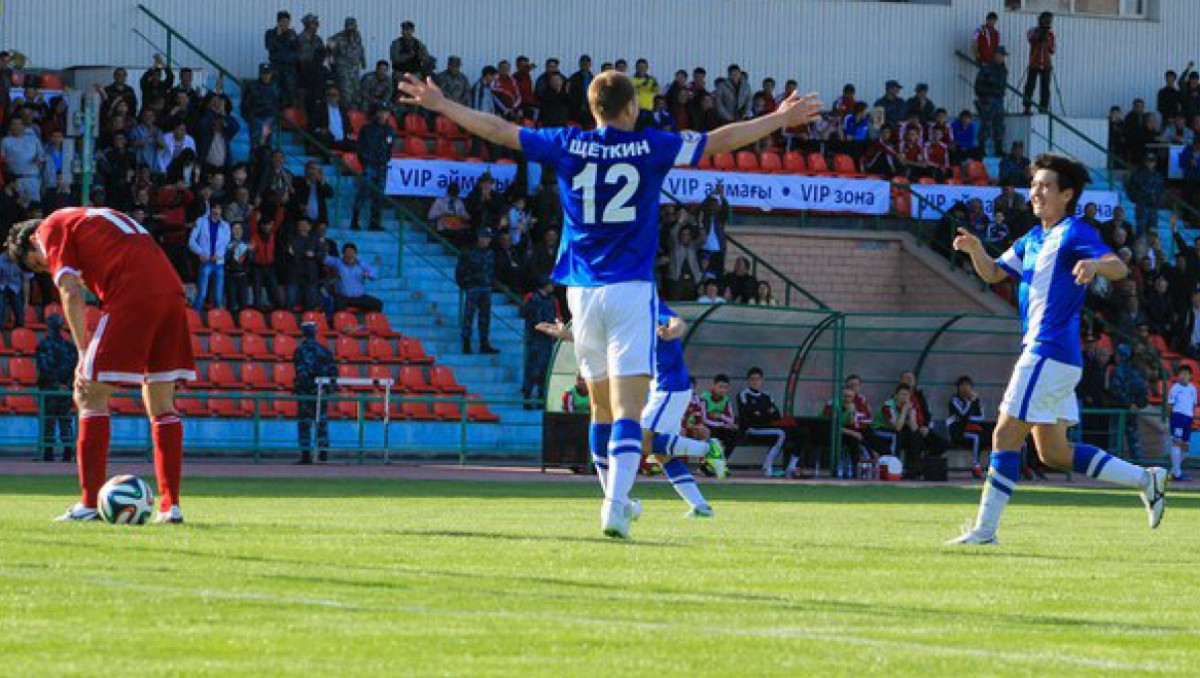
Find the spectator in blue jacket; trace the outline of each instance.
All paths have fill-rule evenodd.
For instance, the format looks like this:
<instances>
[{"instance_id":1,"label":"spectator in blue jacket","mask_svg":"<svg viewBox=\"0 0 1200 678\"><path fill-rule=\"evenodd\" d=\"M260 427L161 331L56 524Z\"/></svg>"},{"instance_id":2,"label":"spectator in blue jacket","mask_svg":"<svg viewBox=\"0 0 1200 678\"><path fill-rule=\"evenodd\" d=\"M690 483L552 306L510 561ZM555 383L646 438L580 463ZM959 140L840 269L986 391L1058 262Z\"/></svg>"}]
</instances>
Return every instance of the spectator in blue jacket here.
<instances>
[{"instance_id":1,"label":"spectator in blue jacket","mask_svg":"<svg viewBox=\"0 0 1200 678\"><path fill-rule=\"evenodd\" d=\"M335 293L335 305L338 310L352 307L369 312L380 312L384 309L381 300L366 293L366 281L379 279L375 268L358 260L358 249L354 243L344 243L342 250L342 258L326 254L324 264L333 268L337 273L339 278Z\"/></svg>"},{"instance_id":2,"label":"spectator in blue jacket","mask_svg":"<svg viewBox=\"0 0 1200 678\"><path fill-rule=\"evenodd\" d=\"M234 138L240 130L240 125L227 109L227 100L219 95L209 98L207 110L202 114L196 127L195 141L197 146L197 154L206 173L217 172L227 172L234 163L232 144Z\"/></svg>"},{"instance_id":3,"label":"spectator in blue jacket","mask_svg":"<svg viewBox=\"0 0 1200 678\"><path fill-rule=\"evenodd\" d=\"M951 130L954 140L952 161L957 164L969 159L982 159L982 149L979 142L979 126L969 110L963 110L957 119L951 125Z\"/></svg>"},{"instance_id":4,"label":"spectator in blue jacket","mask_svg":"<svg viewBox=\"0 0 1200 678\"><path fill-rule=\"evenodd\" d=\"M194 306L197 311L202 311L211 286L214 290L214 307L224 307L224 276L225 257L230 241L230 227L222 218L222 205L213 202L210 206L208 217L202 216L198 219L189 239L189 248L199 258L200 266L197 278L197 291Z\"/></svg>"},{"instance_id":5,"label":"spectator in blue jacket","mask_svg":"<svg viewBox=\"0 0 1200 678\"><path fill-rule=\"evenodd\" d=\"M241 109L242 117L248 122L251 147L256 147L269 138L273 123L281 109L281 96L279 87L274 81L275 74L271 65L264 63L259 66L259 76L257 80L247 84L242 96Z\"/></svg>"}]
</instances>

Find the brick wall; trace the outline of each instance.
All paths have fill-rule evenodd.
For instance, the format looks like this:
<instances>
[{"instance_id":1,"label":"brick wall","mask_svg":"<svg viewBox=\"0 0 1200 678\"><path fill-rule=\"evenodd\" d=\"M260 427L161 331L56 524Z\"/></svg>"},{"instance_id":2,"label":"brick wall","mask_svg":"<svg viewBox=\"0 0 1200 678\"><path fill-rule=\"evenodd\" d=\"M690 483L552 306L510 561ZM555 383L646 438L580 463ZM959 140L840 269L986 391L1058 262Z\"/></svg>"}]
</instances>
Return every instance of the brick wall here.
<instances>
[{"instance_id":1,"label":"brick wall","mask_svg":"<svg viewBox=\"0 0 1200 678\"><path fill-rule=\"evenodd\" d=\"M989 293L984 293L968 276L951 271L943 258L923 248L908 234L896 232L871 232L824 229L788 229L741 226L729 230L736 239L834 309L846 311L957 312L1012 315L1012 309ZM777 296L782 299L782 286L768 274L758 277L771 280Z\"/></svg>"}]
</instances>

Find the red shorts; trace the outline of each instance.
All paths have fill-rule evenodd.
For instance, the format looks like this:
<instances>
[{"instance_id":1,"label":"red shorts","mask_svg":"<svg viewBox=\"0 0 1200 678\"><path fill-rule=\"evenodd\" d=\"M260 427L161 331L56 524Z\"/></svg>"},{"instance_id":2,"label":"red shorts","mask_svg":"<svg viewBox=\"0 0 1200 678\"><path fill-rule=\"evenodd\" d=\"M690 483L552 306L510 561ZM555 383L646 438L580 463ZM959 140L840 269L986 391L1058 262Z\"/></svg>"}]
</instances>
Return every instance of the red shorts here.
<instances>
[{"instance_id":1,"label":"red shorts","mask_svg":"<svg viewBox=\"0 0 1200 678\"><path fill-rule=\"evenodd\" d=\"M83 376L94 381L116 383L143 383L194 380L196 375L185 301L182 295L161 295L141 300L135 305L125 305L110 309L102 315L81 361Z\"/></svg>"}]
</instances>

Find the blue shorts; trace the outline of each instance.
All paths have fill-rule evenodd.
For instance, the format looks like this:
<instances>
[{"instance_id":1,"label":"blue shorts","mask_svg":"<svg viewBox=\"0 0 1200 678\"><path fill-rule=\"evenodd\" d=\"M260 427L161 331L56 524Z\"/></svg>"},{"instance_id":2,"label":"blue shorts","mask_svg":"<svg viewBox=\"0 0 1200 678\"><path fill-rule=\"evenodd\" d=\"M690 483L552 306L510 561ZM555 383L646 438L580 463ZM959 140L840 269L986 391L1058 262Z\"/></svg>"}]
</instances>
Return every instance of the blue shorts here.
<instances>
[{"instance_id":1,"label":"blue shorts","mask_svg":"<svg viewBox=\"0 0 1200 678\"><path fill-rule=\"evenodd\" d=\"M1178 441L1185 443L1190 443L1193 423L1193 417L1178 413L1173 412L1170 417L1170 428L1172 439Z\"/></svg>"}]
</instances>

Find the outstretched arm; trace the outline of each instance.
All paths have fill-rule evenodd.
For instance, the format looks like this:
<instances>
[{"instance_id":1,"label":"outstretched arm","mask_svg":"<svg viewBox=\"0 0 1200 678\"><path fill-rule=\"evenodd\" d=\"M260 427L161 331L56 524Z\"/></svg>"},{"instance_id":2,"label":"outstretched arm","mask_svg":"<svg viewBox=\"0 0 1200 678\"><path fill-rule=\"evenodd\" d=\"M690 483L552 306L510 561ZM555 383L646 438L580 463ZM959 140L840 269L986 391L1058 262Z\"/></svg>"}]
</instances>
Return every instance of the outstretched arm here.
<instances>
[{"instance_id":1,"label":"outstretched arm","mask_svg":"<svg viewBox=\"0 0 1200 678\"><path fill-rule=\"evenodd\" d=\"M398 89L408 97L407 101L443 115L463 127L468 131L491 142L516 150L521 150L520 139L520 127L497 116L471 109L447 98L430 77L423 81L410 73L399 83Z\"/></svg>"},{"instance_id":2,"label":"outstretched arm","mask_svg":"<svg viewBox=\"0 0 1200 678\"><path fill-rule=\"evenodd\" d=\"M538 323L535 327L536 330L561 341L568 342L574 342L572 330L560 321L552 323L548 322Z\"/></svg>"},{"instance_id":3,"label":"outstretched arm","mask_svg":"<svg viewBox=\"0 0 1200 678\"><path fill-rule=\"evenodd\" d=\"M1098 274L1113 281L1121 280L1127 276L1129 272L1128 268L1115 254L1109 253L1099 258L1082 260L1076 263L1073 273L1078 284L1089 284Z\"/></svg>"},{"instance_id":4,"label":"outstretched arm","mask_svg":"<svg viewBox=\"0 0 1200 678\"><path fill-rule=\"evenodd\" d=\"M1006 278L1007 274L986 251L979 239L964 228L958 228L958 236L954 239L953 246L955 250L965 252L970 256L973 265L979 277L989 284L1001 282Z\"/></svg>"},{"instance_id":5,"label":"outstretched arm","mask_svg":"<svg viewBox=\"0 0 1200 678\"><path fill-rule=\"evenodd\" d=\"M753 143L769 135L778 129L797 126L809 123L818 118L822 105L814 92L801 97L797 92L793 92L773 113L746 121L725 125L709 133L703 155L710 156L733 151Z\"/></svg>"}]
</instances>

